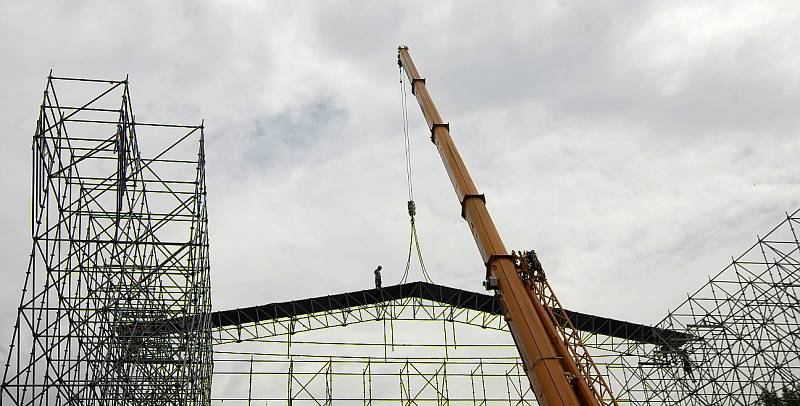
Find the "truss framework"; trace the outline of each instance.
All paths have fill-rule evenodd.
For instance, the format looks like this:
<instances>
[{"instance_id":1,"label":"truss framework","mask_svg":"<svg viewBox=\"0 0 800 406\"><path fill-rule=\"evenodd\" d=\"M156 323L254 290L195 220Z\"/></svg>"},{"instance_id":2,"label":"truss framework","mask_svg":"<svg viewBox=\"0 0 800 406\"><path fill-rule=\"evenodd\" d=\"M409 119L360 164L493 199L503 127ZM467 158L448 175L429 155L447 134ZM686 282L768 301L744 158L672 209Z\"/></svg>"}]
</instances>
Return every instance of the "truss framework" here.
<instances>
[{"instance_id":1,"label":"truss framework","mask_svg":"<svg viewBox=\"0 0 800 406\"><path fill-rule=\"evenodd\" d=\"M369 404L536 404L501 312L497 297L423 282L416 282L382 288L211 313L215 347L215 386L213 404L258 404L268 403L329 404L336 401ZM593 353L605 354L595 358L604 373L610 368L609 361L624 344L633 345L638 342L654 345L668 343L680 345L693 337L678 332L564 310L570 322L571 328L565 330L573 340L581 340ZM339 341L330 338L310 339L330 330L338 330ZM422 337L411 343L402 341L410 330ZM237 379L240 390L236 393L225 392ZM237 349L252 343L251 351ZM431 324L439 334L430 336ZM268 394L263 391L265 387L273 388Z\"/></svg>"},{"instance_id":2,"label":"truss framework","mask_svg":"<svg viewBox=\"0 0 800 406\"><path fill-rule=\"evenodd\" d=\"M211 365L211 338L209 332L210 295L203 139L203 126L164 125L137 121L133 113L127 78L121 81L52 77L48 77L32 146L32 202L31 225L33 245L3 377L1 405L93 404L206 404L210 395ZM149 334L137 325L189 315L200 315L178 335Z\"/></svg>"},{"instance_id":3,"label":"truss framework","mask_svg":"<svg viewBox=\"0 0 800 406\"><path fill-rule=\"evenodd\" d=\"M216 344L255 339L335 327L378 320L445 320L486 329L506 330L498 297L424 282L412 282L386 287L245 308L213 312L210 316ZM577 312L558 308L569 321L571 330L601 335L639 342L660 344L666 341L677 345L693 337L687 334L609 318ZM170 325L174 326L184 324L181 320L172 320Z\"/></svg>"}]
</instances>

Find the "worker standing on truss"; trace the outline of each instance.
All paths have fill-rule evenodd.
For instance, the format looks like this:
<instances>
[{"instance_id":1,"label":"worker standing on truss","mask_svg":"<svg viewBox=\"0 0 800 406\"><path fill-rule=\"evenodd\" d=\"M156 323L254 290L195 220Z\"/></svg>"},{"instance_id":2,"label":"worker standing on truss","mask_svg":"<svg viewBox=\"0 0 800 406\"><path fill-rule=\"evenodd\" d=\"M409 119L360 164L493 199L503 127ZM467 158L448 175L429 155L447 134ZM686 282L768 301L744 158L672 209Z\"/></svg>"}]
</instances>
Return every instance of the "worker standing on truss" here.
<instances>
[{"instance_id":1,"label":"worker standing on truss","mask_svg":"<svg viewBox=\"0 0 800 406\"><path fill-rule=\"evenodd\" d=\"M382 281L381 274L382 266L380 265L374 270L375 278L375 285L376 289L380 289L382 286Z\"/></svg>"}]
</instances>

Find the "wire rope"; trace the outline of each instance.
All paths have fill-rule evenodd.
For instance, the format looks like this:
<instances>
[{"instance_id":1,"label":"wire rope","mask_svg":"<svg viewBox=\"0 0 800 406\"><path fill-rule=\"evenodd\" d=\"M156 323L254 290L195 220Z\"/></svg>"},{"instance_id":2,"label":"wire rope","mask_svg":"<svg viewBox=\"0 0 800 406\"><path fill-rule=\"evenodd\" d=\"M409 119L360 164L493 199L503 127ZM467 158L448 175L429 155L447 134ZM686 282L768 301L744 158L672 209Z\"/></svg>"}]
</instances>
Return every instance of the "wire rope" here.
<instances>
[{"instance_id":1,"label":"wire rope","mask_svg":"<svg viewBox=\"0 0 800 406\"><path fill-rule=\"evenodd\" d=\"M417 233L415 217L416 213L416 206L414 201L413 188L413 178L412 176L413 168L411 156L411 143L409 133L407 98L407 93L401 65L399 71L402 113L403 119L403 127L405 162L408 199L407 206L410 219L410 230L409 245L405 267L400 283L405 283L408 278L412 257L415 250L424 280L427 282L434 283L426 269L423 258L420 240Z\"/></svg>"}]
</instances>

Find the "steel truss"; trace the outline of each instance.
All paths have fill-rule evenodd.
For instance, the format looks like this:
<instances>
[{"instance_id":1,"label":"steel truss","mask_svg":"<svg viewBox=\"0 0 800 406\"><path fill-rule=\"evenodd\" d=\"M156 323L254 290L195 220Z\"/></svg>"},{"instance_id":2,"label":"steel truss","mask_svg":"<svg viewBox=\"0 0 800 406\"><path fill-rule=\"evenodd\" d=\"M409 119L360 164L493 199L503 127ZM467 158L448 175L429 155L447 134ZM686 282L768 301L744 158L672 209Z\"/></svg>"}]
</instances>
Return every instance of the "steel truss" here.
<instances>
[{"instance_id":1,"label":"steel truss","mask_svg":"<svg viewBox=\"0 0 800 406\"><path fill-rule=\"evenodd\" d=\"M423 301L417 304L418 313L401 303L385 303L375 316L362 322L343 324L331 324L325 328L301 331L290 334L284 330L274 336L268 336L263 329L261 336L238 342L225 338L215 343L213 405L289 404L308 405L340 403L347 404L536 404L518 356L507 330L466 324L448 318L450 311L443 311L446 306Z\"/></svg>"},{"instance_id":2,"label":"steel truss","mask_svg":"<svg viewBox=\"0 0 800 406\"><path fill-rule=\"evenodd\" d=\"M221 344L314 330L372 321L391 320L444 320L486 329L503 330L507 328L501 316L500 302L496 296L467 291L426 282L413 282L387 287L250 307L213 312L210 316L216 344ZM592 335L600 335L642 343L661 344L665 342L680 344L694 337L688 334L564 309L557 309L564 312L574 330ZM183 324L183 320L172 321L171 325L176 326Z\"/></svg>"},{"instance_id":3,"label":"steel truss","mask_svg":"<svg viewBox=\"0 0 800 406\"><path fill-rule=\"evenodd\" d=\"M19 405L99 404L164 405L208 404L210 394L212 359L210 328L210 294L203 139L203 126L164 125L137 121L133 112L127 79L119 81L55 77L50 75L47 82L32 144L32 202L31 225L33 244L3 378L0 404ZM198 314L178 335L157 334L137 327L158 320L166 320Z\"/></svg>"},{"instance_id":4,"label":"steel truss","mask_svg":"<svg viewBox=\"0 0 800 406\"><path fill-rule=\"evenodd\" d=\"M536 404L527 379L494 297L421 282L387 287L211 313L214 336L215 366L212 405L243 405L288 404L301 405L360 404L477 404L488 405L511 404ZM493 336L495 343L485 341L487 335ZM476 343L463 343L469 339L476 339Z\"/></svg>"},{"instance_id":5,"label":"steel truss","mask_svg":"<svg viewBox=\"0 0 800 406\"><path fill-rule=\"evenodd\" d=\"M516 349L511 339L496 297L423 282L416 282L380 288L211 313L215 347L215 379L214 404L273 404L329 404L335 401L345 402L419 404L536 404ZM571 311L563 310L570 323L573 340L582 337L587 346L600 353L613 355L619 343L680 344L694 338L683 333ZM236 350L235 343L252 344L249 351ZM600 356L596 361L607 368L608 358ZM225 390L237 385L240 391Z\"/></svg>"}]
</instances>

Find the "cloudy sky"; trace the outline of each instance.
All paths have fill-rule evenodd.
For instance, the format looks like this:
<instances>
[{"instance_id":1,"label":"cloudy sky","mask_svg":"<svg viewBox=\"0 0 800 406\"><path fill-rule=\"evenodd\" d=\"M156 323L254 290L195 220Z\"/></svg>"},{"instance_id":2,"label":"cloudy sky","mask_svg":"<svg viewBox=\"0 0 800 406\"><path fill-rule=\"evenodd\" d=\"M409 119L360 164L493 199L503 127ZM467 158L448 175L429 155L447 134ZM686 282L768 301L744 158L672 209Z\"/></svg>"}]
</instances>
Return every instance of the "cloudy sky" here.
<instances>
[{"instance_id":1,"label":"cloudy sky","mask_svg":"<svg viewBox=\"0 0 800 406\"><path fill-rule=\"evenodd\" d=\"M735 6L728 2L474 2L146 2L136 5L102 2L36 4L0 2L0 46L2 82L0 97L0 184L2 191L0 262L0 329L8 337L30 250L29 211L29 149L45 79L51 67L57 75L120 79L129 73L134 107L141 121L196 124L205 119L214 308L223 309L370 288L374 266L384 265L384 284L395 283L403 272L408 236L401 102L396 47L406 43L452 133L509 249L536 249L563 303L571 309L652 324L770 228L800 204L800 174L797 170L800 90L800 8L796 2L756 2ZM408 102L419 231L426 265L435 282L478 291L484 269L442 165L413 98ZM411 279L422 278L415 267Z\"/></svg>"}]
</instances>

